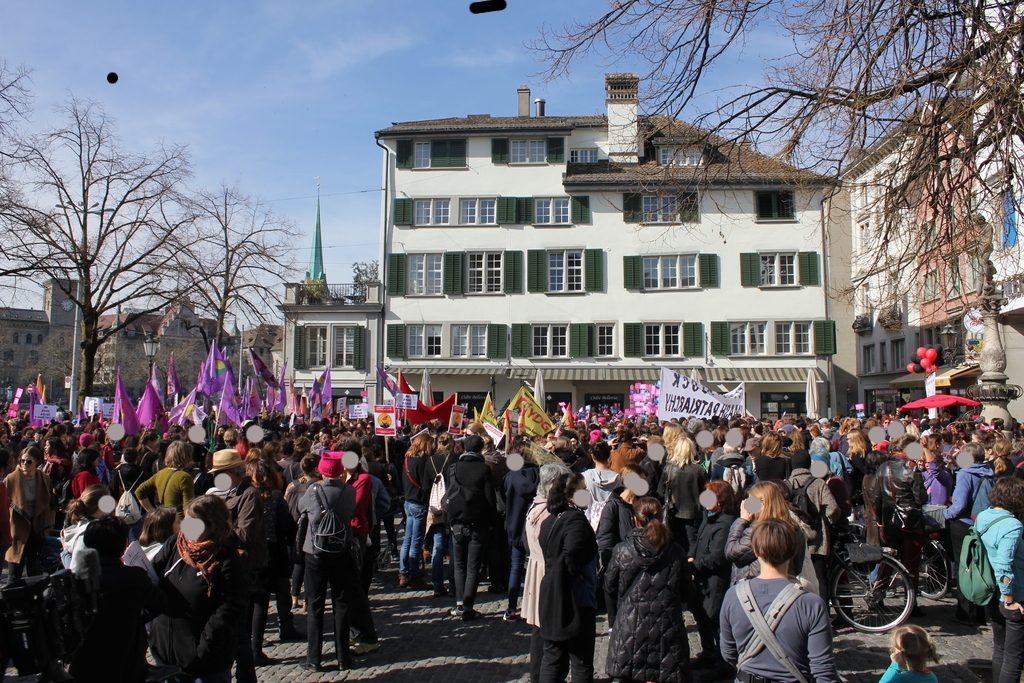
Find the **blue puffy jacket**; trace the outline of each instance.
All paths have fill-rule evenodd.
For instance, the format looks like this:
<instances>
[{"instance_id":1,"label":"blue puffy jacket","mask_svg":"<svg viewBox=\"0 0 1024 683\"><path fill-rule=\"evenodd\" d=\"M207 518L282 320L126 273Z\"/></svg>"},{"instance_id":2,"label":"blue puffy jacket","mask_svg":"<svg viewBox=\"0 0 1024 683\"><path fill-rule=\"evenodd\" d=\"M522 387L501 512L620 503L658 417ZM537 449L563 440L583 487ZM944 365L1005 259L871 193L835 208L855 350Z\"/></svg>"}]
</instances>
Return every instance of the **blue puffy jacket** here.
<instances>
[{"instance_id":1,"label":"blue puffy jacket","mask_svg":"<svg viewBox=\"0 0 1024 683\"><path fill-rule=\"evenodd\" d=\"M951 504L945 511L944 515L947 520L956 519L972 526L975 522L971 517L971 512L976 494L984 478L991 480L993 475L992 469L988 463L974 463L970 467L957 471Z\"/></svg>"}]
</instances>

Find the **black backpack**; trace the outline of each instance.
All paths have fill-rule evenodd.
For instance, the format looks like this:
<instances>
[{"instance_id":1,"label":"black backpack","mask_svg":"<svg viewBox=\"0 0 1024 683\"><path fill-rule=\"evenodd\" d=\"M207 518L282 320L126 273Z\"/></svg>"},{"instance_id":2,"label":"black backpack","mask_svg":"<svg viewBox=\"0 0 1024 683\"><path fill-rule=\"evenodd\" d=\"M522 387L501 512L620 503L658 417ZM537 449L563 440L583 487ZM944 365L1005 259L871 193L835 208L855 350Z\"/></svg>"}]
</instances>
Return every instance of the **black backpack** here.
<instances>
[{"instance_id":1,"label":"black backpack","mask_svg":"<svg viewBox=\"0 0 1024 683\"><path fill-rule=\"evenodd\" d=\"M820 516L820 512L817 507L811 500L809 494L810 486L816 481L816 477L810 476L806 484L793 490L791 497L791 503L798 513L803 517L805 522L813 529L817 529Z\"/></svg>"},{"instance_id":2,"label":"black backpack","mask_svg":"<svg viewBox=\"0 0 1024 683\"><path fill-rule=\"evenodd\" d=\"M351 528L349 524L342 520L328 504L322 488L319 484L314 484L309 488L313 490L321 509L321 514L315 526L311 531L314 554L321 555L339 555L349 551L351 539Z\"/></svg>"},{"instance_id":3,"label":"black backpack","mask_svg":"<svg viewBox=\"0 0 1024 683\"><path fill-rule=\"evenodd\" d=\"M457 467L457 463L451 465L448 469L448 477L447 486L441 504L443 511L447 514L449 521L457 521L464 518L467 508L467 502L464 488L458 479L456 473Z\"/></svg>"}]
</instances>

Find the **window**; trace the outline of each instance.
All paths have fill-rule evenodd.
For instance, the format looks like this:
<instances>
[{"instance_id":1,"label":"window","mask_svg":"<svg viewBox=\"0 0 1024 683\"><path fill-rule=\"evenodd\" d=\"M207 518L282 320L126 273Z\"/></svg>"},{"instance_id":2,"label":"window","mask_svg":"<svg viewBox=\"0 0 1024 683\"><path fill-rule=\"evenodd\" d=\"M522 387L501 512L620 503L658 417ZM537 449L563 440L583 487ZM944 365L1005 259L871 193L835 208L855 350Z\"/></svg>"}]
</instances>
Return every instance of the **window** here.
<instances>
[{"instance_id":1,"label":"window","mask_svg":"<svg viewBox=\"0 0 1024 683\"><path fill-rule=\"evenodd\" d=\"M644 257L643 266L644 289L672 289L697 287L697 256L693 254Z\"/></svg>"},{"instance_id":2,"label":"window","mask_svg":"<svg viewBox=\"0 0 1024 683\"><path fill-rule=\"evenodd\" d=\"M862 374L867 374L873 372L874 368L874 360L875 348L873 344L869 345L862 346L862 366L861 370Z\"/></svg>"},{"instance_id":3,"label":"window","mask_svg":"<svg viewBox=\"0 0 1024 683\"><path fill-rule=\"evenodd\" d=\"M408 325L407 353L409 357L437 357L441 355L441 342L442 326L438 324L426 324L422 325Z\"/></svg>"},{"instance_id":4,"label":"window","mask_svg":"<svg viewBox=\"0 0 1024 683\"><path fill-rule=\"evenodd\" d=\"M431 142L417 142L415 145L414 164L414 168L429 168L431 165Z\"/></svg>"},{"instance_id":5,"label":"window","mask_svg":"<svg viewBox=\"0 0 1024 683\"><path fill-rule=\"evenodd\" d=\"M886 342L880 342L879 345L880 372L886 372L888 368L887 346Z\"/></svg>"},{"instance_id":6,"label":"window","mask_svg":"<svg viewBox=\"0 0 1024 683\"><path fill-rule=\"evenodd\" d=\"M596 163L598 160L598 148L576 148L570 150L570 163Z\"/></svg>"},{"instance_id":7,"label":"window","mask_svg":"<svg viewBox=\"0 0 1024 683\"><path fill-rule=\"evenodd\" d=\"M451 356L456 357L485 357L487 352L487 325L478 325L458 324L451 326Z\"/></svg>"},{"instance_id":8,"label":"window","mask_svg":"<svg viewBox=\"0 0 1024 683\"><path fill-rule=\"evenodd\" d=\"M766 322L749 322L745 323L730 323L730 355L758 355L766 353L765 340Z\"/></svg>"},{"instance_id":9,"label":"window","mask_svg":"<svg viewBox=\"0 0 1024 683\"><path fill-rule=\"evenodd\" d=\"M566 250L564 251L547 251L548 265L548 292L578 292L583 291L583 250Z\"/></svg>"},{"instance_id":10,"label":"window","mask_svg":"<svg viewBox=\"0 0 1024 683\"><path fill-rule=\"evenodd\" d=\"M906 353L905 346L905 340L901 339L891 341L892 367L896 369L900 368L902 364L905 364Z\"/></svg>"},{"instance_id":11,"label":"window","mask_svg":"<svg viewBox=\"0 0 1024 683\"><path fill-rule=\"evenodd\" d=\"M959 259L955 257L947 261L948 283L948 289L947 298L952 299L957 298L961 295L962 287L959 265Z\"/></svg>"},{"instance_id":12,"label":"window","mask_svg":"<svg viewBox=\"0 0 1024 683\"><path fill-rule=\"evenodd\" d=\"M325 326L306 326L305 331L306 337L307 367L311 367L326 366L327 362L328 336L328 328Z\"/></svg>"},{"instance_id":13,"label":"window","mask_svg":"<svg viewBox=\"0 0 1024 683\"><path fill-rule=\"evenodd\" d=\"M450 199L418 199L414 201L414 225L445 225L449 223L450 205Z\"/></svg>"},{"instance_id":14,"label":"window","mask_svg":"<svg viewBox=\"0 0 1024 683\"><path fill-rule=\"evenodd\" d=\"M677 210L677 205L676 198L672 196L643 195L642 200L643 223L674 223L679 221Z\"/></svg>"},{"instance_id":15,"label":"window","mask_svg":"<svg viewBox=\"0 0 1024 683\"><path fill-rule=\"evenodd\" d=\"M680 323L666 323L664 324L644 324L644 356L680 356Z\"/></svg>"},{"instance_id":16,"label":"window","mask_svg":"<svg viewBox=\"0 0 1024 683\"><path fill-rule=\"evenodd\" d=\"M442 283L442 273L443 259L442 254L407 254L408 284L407 291L412 295L437 295L441 293Z\"/></svg>"},{"instance_id":17,"label":"window","mask_svg":"<svg viewBox=\"0 0 1024 683\"><path fill-rule=\"evenodd\" d=\"M25 338L25 345L31 345L32 343L32 337L31 333L26 333Z\"/></svg>"},{"instance_id":18,"label":"window","mask_svg":"<svg viewBox=\"0 0 1024 683\"><path fill-rule=\"evenodd\" d=\"M926 272L924 279L924 291L923 293L925 301L929 301L938 297L938 274L937 270L933 269Z\"/></svg>"},{"instance_id":19,"label":"window","mask_svg":"<svg viewBox=\"0 0 1024 683\"><path fill-rule=\"evenodd\" d=\"M562 225L570 223L570 201L568 197L563 198L538 198L534 200L535 211L534 224L557 224Z\"/></svg>"},{"instance_id":20,"label":"window","mask_svg":"<svg viewBox=\"0 0 1024 683\"><path fill-rule=\"evenodd\" d=\"M37 336L37 344L41 345L43 342L43 336L44 335L40 334L38 335Z\"/></svg>"},{"instance_id":21,"label":"window","mask_svg":"<svg viewBox=\"0 0 1024 683\"><path fill-rule=\"evenodd\" d=\"M598 324L596 327L596 339L597 349L596 356L601 357L614 356L614 324Z\"/></svg>"},{"instance_id":22,"label":"window","mask_svg":"<svg viewBox=\"0 0 1024 683\"><path fill-rule=\"evenodd\" d=\"M353 367L355 363L355 351L354 347L355 335L355 328L351 327L341 327L337 326L333 328L334 336L334 353L332 366L337 367Z\"/></svg>"},{"instance_id":23,"label":"window","mask_svg":"<svg viewBox=\"0 0 1024 683\"><path fill-rule=\"evenodd\" d=\"M539 140L510 140L510 163L544 163L546 159L546 140L543 139Z\"/></svg>"},{"instance_id":24,"label":"window","mask_svg":"<svg viewBox=\"0 0 1024 683\"><path fill-rule=\"evenodd\" d=\"M467 293L477 294L486 293L502 293L502 252L480 252L468 254L468 272Z\"/></svg>"},{"instance_id":25,"label":"window","mask_svg":"<svg viewBox=\"0 0 1024 683\"><path fill-rule=\"evenodd\" d=\"M496 198L469 198L460 200L460 210L459 223L463 225L473 225L477 224L486 225L492 225L496 224Z\"/></svg>"},{"instance_id":26,"label":"window","mask_svg":"<svg viewBox=\"0 0 1024 683\"><path fill-rule=\"evenodd\" d=\"M760 287L791 286L796 284L795 254L764 253L760 255Z\"/></svg>"},{"instance_id":27,"label":"window","mask_svg":"<svg viewBox=\"0 0 1024 683\"><path fill-rule=\"evenodd\" d=\"M658 163L662 166L699 166L701 162L702 154L700 150L696 149L684 149L672 147L658 147Z\"/></svg>"},{"instance_id":28,"label":"window","mask_svg":"<svg viewBox=\"0 0 1024 683\"><path fill-rule=\"evenodd\" d=\"M966 284L969 292L977 292L981 278L982 272L981 260L977 254L969 254L967 258L967 277Z\"/></svg>"},{"instance_id":29,"label":"window","mask_svg":"<svg viewBox=\"0 0 1024 683\"><path fill-rule=\"evenodd\" d=\"M755 191L756 214L757 220L790 220L795 219L794 193L790 191Z\"/></svg>"},{"instance_id":30,"label":"window","mask_svg":"<svg viewBox=\"0 0 1024 683\"><path fill-rule=\"evenodd\" d=\"M803 321L775 322L775 353L779 355L807 355L811 353L811 323Z\"/></svg>"},{"instance_id":31,"label":"window","mask_svg":"<svg viewBox=\"0 0 1024 683\"><path fill-rule=\"evenodd\" d=\"M532 355L536 357L565 357L567 353L567 325L557 325L533 325L532 330Z\"/></svg>"}]
</instances>

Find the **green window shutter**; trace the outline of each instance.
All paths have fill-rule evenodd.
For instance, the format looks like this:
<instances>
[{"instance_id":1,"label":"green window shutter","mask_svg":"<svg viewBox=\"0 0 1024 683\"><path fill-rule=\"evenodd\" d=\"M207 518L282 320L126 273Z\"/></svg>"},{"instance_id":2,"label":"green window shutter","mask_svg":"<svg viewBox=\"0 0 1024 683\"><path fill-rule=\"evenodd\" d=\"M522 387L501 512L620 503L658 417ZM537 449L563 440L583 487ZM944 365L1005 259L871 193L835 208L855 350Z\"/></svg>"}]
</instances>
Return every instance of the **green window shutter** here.
<instances>
[{"instance_id":1,"label":"green window shutter","mask_svg":"<svg viewBox=\"0 0 1024 683\"><path fill-rule=\"evenodd\" d=\"M466 166L467 147L467 143L464 138L459 140L449 140L449 152L448 163L449 167L461 168Z\"/></svg>"},{"instance_id":2,"label":"green window shutter","mask_svg":"<svg viewBox=\"0 0 1024 683\"><path fill-rule=\"evenodd\" d=\"M813 322L814 342L814 351L816 355L833 355L837 353L836 327L835 321L831 320L817 320Z\"/></svg>"},{"instance_id":3,"label":"green window shutter","mask_svg":"<svg viewBox=\"0 0 1024 683\"><path fill-rule=\"evenodd\" d=\"M624 288L629 289L638 290L643 288L642 269L642 256L624 256L623 258Z\"/></svg>"},{"instance_id":4,"label":"green window shutter","mask_svg":"<svg viewBox=\"0 0 1024 683\"><path fill-rule=\"evenodd\" d=\"M698 256L699 276L699 285L703 288L716 288L720 287L720 278L718 256L717 254L701 254Z\"/></svg>"},{"instance_id":5,"label":"green window shutter","mask_svg":"<svg viewBox=\"0 0 1024 683\"><path fill-rule=\"evenodd\" d=\"M515 224L531 224L535 221L534 204L534 199L531 197L523 197L517 199Z\"/></svg>"},{"instance_id":6,"label":"green window shutter","mask_svg":"<svg viewBox=\"0 0 1024 683\"><path fill-rule=\"evenodd\" d=\"M575 196L571 198L571 221L575 224L591 224L591 216L589 196Z\"/></svg>"},{"instance_id":7,"label":"green window shutter","mask_svg":"<svg viewBox=\"0 0 1024 683\"><path fill-rule=\"evenodd\" d=\"M742 287L758 287L760 283L760 256L756 253L740 253L741 281Z\"/></svg>"},{"instance_id":8,"label":"green window shutter","mask_svg":"<svg viewBox=\"0 0 1024 683\"><path fill-rule=\"evenodd\" d=\"M406 354L406 325L402 324L391 324L387 326L386 343L387 356L390 358L404 358Z\"/></svg>"},{"instance_id":9,"label":"green window shutter","mask_svg":"<svg viewBox=\"0 0 1024 683\"><path fill-rule=\"evenodd\" d=\"M504 290L506 294L519 294L523 293L523 252L519 251L506 251L503 256L504 262Z\"/></svg>"},{"instance_id":10,"label":"green window shutter","mask_svg":"<svg viewBox=\"0 0 1024 683\"><path fill-rule=\"evenodd\" d=\"M396 168L412 168L414 161L414 142L411 140L398 140L396 151Z\"/></svg>"},{"instance_id":11,"label":"green window shutter","mask_svg":"<svg viewBox=\"0 0 1024 683\"><path fill-rule=\"evenodd\" d=\"M805 286L820 286L819 264L817 252L800 252L798 256L799 280L800 285Z\"/></svg>"},{"instance_id":12,"label":"green window shutter","mask_svg":"<svg viewBox=\"0 0 1024 683\"><path fill-rule=\"evenodd\" d=\"M594 330L594 325L583 323L571 323L569 333L570 356L576 358L584 358L593 356L592 349Z\"/></svg>"},{"instance_id":13,"label":"green window shutter","mask_svg":"<svg viewBox=\"0 0 1024 683\"><path fill-rule=\"evenodd\" d=\"M449 166L449 140L431 140L431 168L441 168Z\"/></svg>"},{"instance_id":14,"label":"green window shutter","mask_svg":"<svg viewBox=\"0 0 1024 683\"><path fill-rule=\"evenodd\" d=\"M623 323L624 343L624 357L642 357L643 353L643 327L642 323Z\"/></svg>"},{"instance_id":15,"label":"green window shutter","mask_svg":"<svg viewBox=\"0 0 1024 683\"><path fill-rule=\"evenodd\" d=\"M406 294L407 273L406 262L407 258L405 253L393 253L388 255L387 271L387 292L392 296L400 296Z\"/></svg>"},{"instance_id":16,"label":"green window shutter","mask_svg":"<svg viewBox=\"0 0 1024 683\"><path fill-rule=\"evenodd\" d=\"M585 276L585 289L589 292L603 292L605 287L604 264L604 253L603 249L585 249L584 254Z\"/></svg>"},{"instance_id":17,"label":"green window shutter","mask_svg":"<svg viewBox=\"0 0 1024 683\"><path fill-rule=\"evenodd\" d=\"M684 356L689 357L700 357L704 355L704 327L702 322L687 322L683 324L683 348Z\"/></svg>"},{"instance_id":18,"label":"green window shutter","mask_svg":"<svg viewBox=\"0 0 1024 683\"><path fill-rule=\"evenodd\" d=\"M637 223L641 222L642 212L642 199L640 194L631 193L623 194L623 210L624 222L629 223Z\"/></svg>"},{"instance_id":19,"label":"green window shutter","mask_svg":"<svg viewBox=\"0 0 1024 683\"><path fill-rule=\"evenodd\" d=\"M552 137L547 139L546 159L548 163L563 163L565 159L564 148L564 138L560 137Z\"/></svg>"},{"instance_id":20,"label":"green window shutter","mask_svg":"<svg viewBox=\"0 0 1024 683\"><path fill-rule=\"evenodd\" d=\"M509 161L509 138L492 138L491 143L492 163L497 164L507 164Z\"/></svg>"},{"instance_id":21,"label":"green window shutter","mask_svg":"<svg viewBox=\"0 0 1024 683\"><path fill-rule=\"evenodd\" d=\"M452 251L444 253L443 260L443 292L447 295L460 295L464 294L464 269L465 257L464 252L457 252Z\"/></svg>"},{"instance_id":22,"label":"green window shutter","mask_svg":"<svg viewBox=\"0 0 1024 683\"><path fill-rule=\"evenodd\" d=\"M531 356L530 340L531 332L531 325L522 323L517 323L512 325L511 338L511 357L524 358Z\"/></svg>"},{"instance_id":23,"label":"green window shutter","mask_svg":"<svg viewBox=\"0 0 1024 683\"><path fill-rule=\"evenodd\" d=\"M305 350L305 338L304 327L300 326L294 326L293 364L296 369L307 369L307 360Z\"/></svg>"},{"instance_id":24,"label":"green window shutter","mask_svg":"<svg viewBox=\"0 0 1024 683\"><path fill-rule=\"evenodd\" d=\"M547 278L547 270L546 251L542 250L528 250L527 255L527 291L533 293L541 293L546 292L548 287Z\"/></svg>"},{"instance_id":25,"label":"green window shutter","mask_svg":"<svg viewBox=\"0 0 1024 683\"><path fill-rule=\"evenodd\" d=\"M717 356L728 356L730 351L729 323L724 321L713 321L711 324L711 354Z\"/></svg>"},{"instance_id":26,"label":"green window shutter","mask_svg":"<svg viewBox=\"0 0 1024 683\"><path fill-rule=\"evenodd\" d=\"M504 359L508 357L508 346L507 342L508 328L505 324L489 324L487 334L487 357L490 359Z\"/></svg>"},{"instance_id":27,"label":"green window shutter","mask_svg":"<svg viewBox=\"0 0 1024 683\"><path fill-rule=\"evenodd\" d=\"M395 198L393 204L393 221L394 225L412 225L413 219L413 200L410 198Z\"/></svg>"},{"instance_id":28,"label":"green window shutter","mask_svg":"<svg viewBox=\"0 0 1024 683\"><path fill-rule=\"evenodd\" d=\"M366 351L366 339L368 330L364 327L355 327L353 330L353 368L359 370L365 370L367 366Z\"/></svg>"},{"instance_id":29,"label":"green window shutter","mask_svg":"<svg viewBox=\"0 0 1024 683\"><path fill-rule=\"evenodd\" d=\"M515 224L516 220L516 212L517 198L513 197L499 197L497 200L497 206L496 217L497 223L502 225L509 224Z\"/></svg>"}]
</instances>

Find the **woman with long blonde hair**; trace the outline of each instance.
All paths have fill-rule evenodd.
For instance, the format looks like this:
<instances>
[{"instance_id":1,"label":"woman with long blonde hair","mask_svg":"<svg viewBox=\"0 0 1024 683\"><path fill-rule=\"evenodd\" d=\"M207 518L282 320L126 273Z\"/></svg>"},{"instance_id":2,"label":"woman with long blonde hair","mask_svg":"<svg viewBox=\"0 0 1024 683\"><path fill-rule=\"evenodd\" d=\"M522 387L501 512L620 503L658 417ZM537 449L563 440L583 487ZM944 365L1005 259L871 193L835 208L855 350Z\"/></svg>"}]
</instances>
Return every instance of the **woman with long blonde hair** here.
<instances>
[{"instance_id":1,"label":"woman with long blonde hair","mask_svg":"<svg viewBox=\"0 0 1024 683\"><path fill-rule=\"evenodd\" d=\"M707 472L701 463L700 453L695 443L684 433L672 439L671 448L667 450L667 461L661 481L660 491L665 502L665 516L674 539L687 553L695 543L701 520L704 516L698 498L708 480Z\"/></svg>"},{"instance_id":2,"label":"woman with long blonde hair","mask_svg":"<svg viewBox=\"0 0 1024 683\"><path fill-rule=\"evenodd\" d=\"M809 529L797 519L790 510L788 499L788 491L783 483L775 481L762 481L752 487L747 498L740 507L740 517L733 522L729 532L725 552L726 559L733 563L732 580L733 584L740 579L757 577L760 569L750 541L753 521L778 520L792 527L797 532L798 550L791 566L791 573L795 576L801 573L806 553L806 540Z\"/></svg>"}]
</instances>

